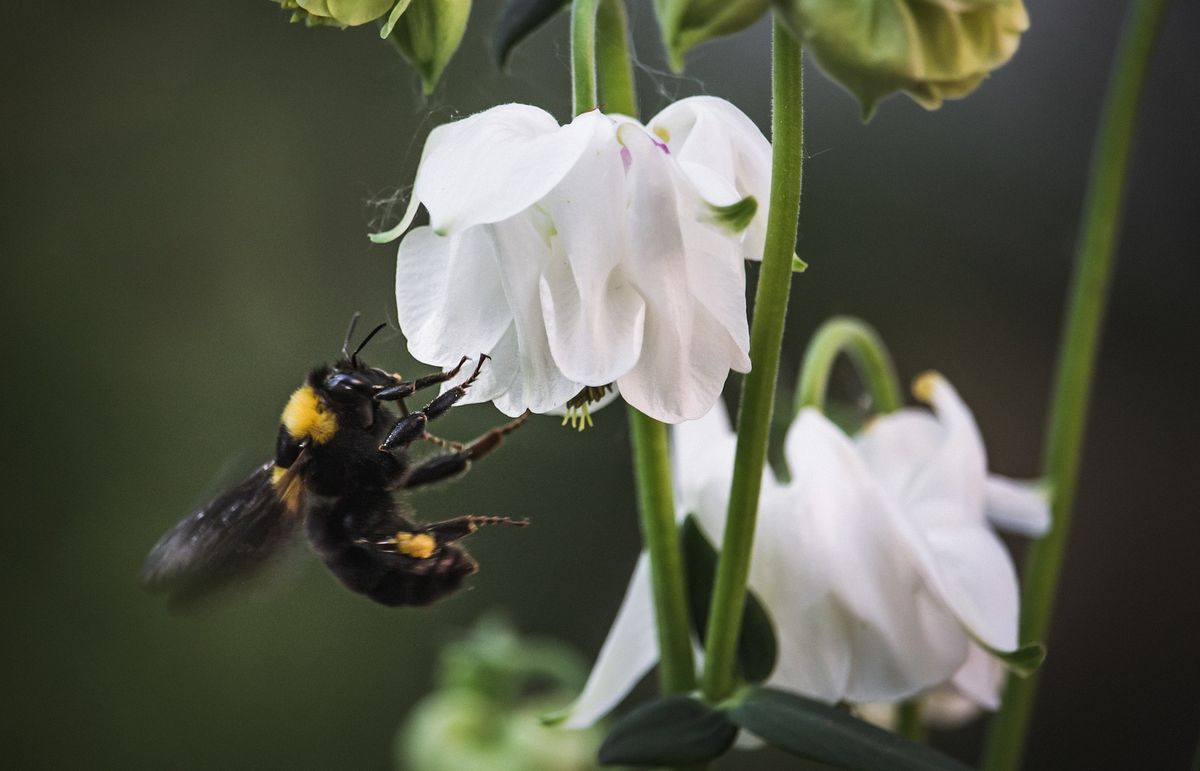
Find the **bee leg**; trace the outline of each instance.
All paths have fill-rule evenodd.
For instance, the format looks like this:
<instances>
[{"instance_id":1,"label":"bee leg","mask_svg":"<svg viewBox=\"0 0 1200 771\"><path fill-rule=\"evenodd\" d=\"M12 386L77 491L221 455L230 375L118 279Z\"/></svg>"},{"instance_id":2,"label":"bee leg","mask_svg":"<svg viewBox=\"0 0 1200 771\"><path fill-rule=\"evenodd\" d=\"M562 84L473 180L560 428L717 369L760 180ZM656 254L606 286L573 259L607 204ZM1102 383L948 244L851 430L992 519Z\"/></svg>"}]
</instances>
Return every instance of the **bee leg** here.
<instances>
[{"instance_id":1,"label":"bee leg","mask_svg":"<svg viewBox=\"0 0 1200 771\"><path fill-rule=\"evenodd\" d=\"M467 390L478 378L487 356L481 355L477 366L469 378L462 383L440 394L421 410L413 412L399 419L379 448L385 452L408 444L424 436L427 422L444 414L459 400L466 394Z\"/></svg>"},{"instance_id":2,"label":"bee leg","mask_svg":"<svg viewBox=\"0 0 1200 771\"><path fill-rule=\"evenodd\" d=\"M439 544L453 543L475 532L480 526L504 524L519 527L525 527L529 525L529 520L516 520L509 517L493 516L479 516L467 515L427 525L424 530L435 537Z\"/></svg>"},{"instance_id":3,"label":"bee leg","mask_svg":"<svg viewBox=\"0 0 1200 771\"><path fill-rule=\"evenodd\" d=\"M456 376L470 357L464 356L456 366L449 370L422 377L414 381L402 381L398 375L392 375L396 382L377 391L374 395L375 401L399 401L417 391L446 381Z\"/></svg>"},{"instance_id":4,"label":"bee leg","mask_svg":"<svg viewBox=\"0 0 1200 771\"><path fill-rule=\"evenodd\" d=\"M467 470L472 462L486 455L501 445L505 437L525 422L527 413L505 425L492 429L459 451L454 453L435 457L413 468L401 481L401 487L410 488L444 480L457 475Z\"/></svg>"}]
</instances>

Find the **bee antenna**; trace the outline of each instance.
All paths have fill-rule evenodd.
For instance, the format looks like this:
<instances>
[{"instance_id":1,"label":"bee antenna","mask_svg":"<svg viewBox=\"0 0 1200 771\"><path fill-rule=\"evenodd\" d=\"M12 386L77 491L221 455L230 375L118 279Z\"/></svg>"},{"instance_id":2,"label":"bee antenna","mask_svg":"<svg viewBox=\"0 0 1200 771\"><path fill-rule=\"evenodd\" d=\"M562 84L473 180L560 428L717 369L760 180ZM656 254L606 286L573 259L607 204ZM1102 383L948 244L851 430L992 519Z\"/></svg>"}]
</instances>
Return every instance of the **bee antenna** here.
<instances>
[{"instance_id":1,"label":"bee antenna","mask_svg":"<svg viewBox=\"0 0 1200 771\"><path fill-rule=\"evenodd\" d=\"M369 333L359 345L350 357L350 361L356 361L358 355L378 332L388 326L386 322L378 325Z\"/></svg>"},{"instance_id":2,"label":"bee antenna","mask_svg":"<svg viewBox=\"0 0 1200 771\"><path fill-rule=\"evenodd\" d=\"M350 359L352 358L348 350L351 338L357 325L361 314L356 311L352 316L347 330L344 339L343 345L341 350L343 358Z\"/></svg>"}]
</instances>

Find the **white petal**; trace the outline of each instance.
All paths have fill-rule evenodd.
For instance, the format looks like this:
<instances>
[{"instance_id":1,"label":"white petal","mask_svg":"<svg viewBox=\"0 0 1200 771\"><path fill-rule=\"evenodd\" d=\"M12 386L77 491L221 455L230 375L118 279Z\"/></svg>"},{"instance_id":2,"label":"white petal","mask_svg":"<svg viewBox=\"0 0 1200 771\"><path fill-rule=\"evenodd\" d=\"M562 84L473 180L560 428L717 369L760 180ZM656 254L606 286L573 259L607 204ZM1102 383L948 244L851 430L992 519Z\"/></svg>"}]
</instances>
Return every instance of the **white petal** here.
<instances>
[{"instance_id":1,"label":"white petal","mask_svg":"<svg viewBox=\"0 0 1200 771\"><path fill-rule=\"evenodd\" d=\"M609 384L632 368L641 351L645 306L641 297L619 268L624 253L623 214L625 203L624 168L613 122L597 121L588 147L573 168L542 203L554 232L553 241L557 258L548 265L541 287L545 323L553 356L566 377L591 385Z\"/></svg>"},{"instance_id":2,"label":"white petal","mask_svg":"<svg viewBox=\"0 0 1200 771\"><path fill-rule=\"evenodd\" d=\"M855 440L861 454L876 479L888 493L900 500L905 499L908 486L914 475L934 456L945 437L945 429L933 415L924 409L905 408L878 417L870 421Z\"/></svg>"},{"instance_id":3,"label":"white petal","mask_svg":"<svg viewBox=\"0 0 1200 771\"><path fill-rule=\"evenodd\" d=\"M936 563L936 570L926 574L930 587L938 593L961 622L973 635L993 648L1003 651L1011 651L1017 648L1018 609L1019 603L1017 577L1010 557L1002 542L986 527L964 526L956 528L941 528L927 532L926 536Z\"/></svg>"},{"instance_id":4,"label":"white petal","mask_svg":"<svg viewBox=\"0 0 1200 771\"><path fill-rule=\"evenodd\" d=\"M931 402L945 433L937 449L914 475L904 491L903 504L908 514L923 528L964 524L980 524L984 522L984 491L987 477L985 449L978 428L970 411L950 384L937 373L928 373L917 380L914 390L923 400Z\"/></svg>"},{"instance_id":5,"label":"white petal","mask_svg":"<svg viewBox=\"0 0 1200 771\"><path fill-rule=\"evenodd\" d=\"M486 352L490 358L485 362L479 376L457 404L461 405L484 403L498 399L509 391L519 369L519 353L515 328L512 324L493 348ZM471 357L463 368L464 374L457 379L444 383L441 389L443 393L465 381L477 364L477 357ZM516 417L525 411L523 407L515 412L505 411L511 417Z\"/></svg>"},{"instance_id":6,"label":"white petal","mask_svg":"<svg viewBox=\"0 0 1200 771\"><path fill-rule=\"evenodd\" d=\"M399 246L396 280L397 311L401 329L407 339L410 352L420 361L439 366L453 366L464 356L490 352L512 323L512 316L500 282L492 243L483 229L475 228L449 237L439 236L429 227L420 227L409 233Z\"/></svg>"},{"instance_id":7,"label":"white petal","mask_svg":"<svg viewBox=\"0 0 1200 771\"><path fill-rule=\"evenodd\" d=\"M718 399L712 409L700 419L680 423L672 427L672 458L677 513L681 516L695 513L706 531L717 544L722 538L737 437L732 430L724 402Z\"/></svg>"},{"instance_id":8,"label":"white petal","mask_svg":"<svg viewBox=\"0 0 1200 771\"><path fill-rule=\"evenodd\" d=\"M431 226L439 233L459 231L474 225L500 222L527 208L545 196L573 167L587 146L596 121L604 119L596 113L588 113L562 128L549 113L529 105L505 104L437 128L429 134L416 177L415 194L429 210Z\"/></svg>"},{"instance_id":9,"label":"white petal","mask_svg":"<svg viewBox=\"0 0 1200 771\"><path fill-rule=\"evenodd\" d=\"M685 171L702 190L714 190L714 186L698 168L708 169L714 177L725 181L736 193L735 200L754 195L759 208L743 239L742 254L746 259L761 260L770 192L771 145L753 122L733 104L715 97L699 96L680 100L670 105L651 120L648 127L665 138L668 146ZM734 201L713 201L728 204Z\"/></svg>"},{"instance_id":10,"label":"white petal","mask_svg":"<svg viewBox=\"0 0 1200 771\"><path fill-rule=\"evenodd\" d=\"M745 265L739 251L737 237L723 227L712 222L711 208L701 198L681 184L679 207L682 216L681 227L683 248L687 258L687 284L697 302L723 327L734 347L730 368L740 372L748 372L750 368L749 351L749 328L745 297Z\"/></svg>"},{"instance_id":11,"label":"white petal","mask_svg":"<svg viewBox=\"0 0 1200 771\"><path fill-rule=\"evenodd\" d=\"M977 645L972 644L967 660L951 680L954 688L976 706L992 711L999 707L1000 699L1000 691L1006 676L1006 670L1002 663Z\"/></svg>"},{"instance_id":12,"label":"white petal","mask_svg":"<svg viewBox=\"0 0 1200 771\"><path fill-rule=\"evenodd\" d=\"M843 698L856 702L885 701L902 698L949 678L965 658L967 639L955 619L926 593L923 571L908 546L911 526L874 482L850 439L815 409L802 410L788 434L785 451L794 475L791 492L797 499L798 514L812 523L805 560L812 554L824 555L831 595L849 619L846 639L840 643L847 649L851 666Z\"/></svg>"},{"instance_id":13,"label":"white petal","mask_svg":"<svg viewBox=\"0 0 1200 771\"><path fill-rule=\"evenodd\" d=\"M1023 481L992 474L988 478L986 488L986 515L993 525L1002 530L1033 537L1044 535L1050 528L1050 504L1048 492L1040 483Z\"/></svg>"},{"instance_id":14,"label":"white petal","mask_svg":"<svg viewBox=\"0 0 1200 771\"><path fill-rule=\"evenodd\" d=\"M681 232L674 167L668 155L641 128L628 124L620 127L620 135L631 158L629 177L631 195L627 220L629 278L647 303L642 353L634 369L618 381L626 401L652 417L672 424L702 416L715 404L731 367L745 367L750 363L726 329L691 293L689 259Z\"/></svg>"},{"instance_id":15,"label":"white petal","mask_svg":"<svg viewBox=\"0 0 1200 771\"><path fill-rule=\"evenodd\" d=\"M776 667L767 681L768 685L791 691L832 704L844 699L847 692L851 665L851 651L845 644L849 637L851 621L830 597L805 608L802 614L778 616L772 613L779 631ZM772 609L791 607L774 601Z\"/></svg>"},{"instance_id":16,"label":"white petal","mask_svg":"<svg viewBox=\"0 0 1200 771\"><path fill-rule=\"evenodd\" d=\"M613 709L658 661L659 652L650 578L648 557L644 552L639 558L622 604L581 694L568 711L570 716L563 725L568 728L582 728L590 726Z\"/></svg>"},{"instance_id":17,"label":"white petal","mask_svg":"<svg viewBox=\"0 0 1200 771\"><path fill-rule=\"evenodd\" d=\"M578 393L582 386L564 375L555 363L549 347L540 301L539 284L541 272L551 258L540 213L532 209L528 214L486 226L494 243L500 281L508 306L512 309L520 369L507 391L495 400L496 406L507 414L519 414L527 409L536 413L543 413L558 407Z\"/></svg>"}]
</instances>

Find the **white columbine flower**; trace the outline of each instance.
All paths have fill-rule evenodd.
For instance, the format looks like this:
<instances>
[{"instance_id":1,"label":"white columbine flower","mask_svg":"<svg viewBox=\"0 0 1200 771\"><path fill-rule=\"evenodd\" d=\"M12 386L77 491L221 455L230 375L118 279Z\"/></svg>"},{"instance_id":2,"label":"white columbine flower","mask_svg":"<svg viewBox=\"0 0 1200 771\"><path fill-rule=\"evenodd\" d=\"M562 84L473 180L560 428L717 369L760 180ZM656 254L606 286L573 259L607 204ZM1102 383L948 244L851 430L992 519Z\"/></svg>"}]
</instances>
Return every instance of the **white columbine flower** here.
<instances>
[{"instance_id":1,"label":"white columbine flower","mask_svg":"<svg viewBox=\"0 0 1200 771\"><path fill-rule=\"evenodd\" d=\"M986 521L992 512L1032 522L1047 518L1045 498L1011 481L987 475L984 447L971 414L950 385L937 374L918 380L917 395L934 406L935 415L906 409L877 419L854 441L813 408L802 410L788 432L784 452L793 477L787 484L765 475L748 583L773 618L779 658L767 683L832 703L896 701L961 675L971 687L983 682L968 656L978 642L1002 652L1017 648L1017 583L1011 560ZM566 725L586 726L613 708L658 659L648 566L644 554L589 680ZM724 525L735 439L720 404L707 417L675 427L679 515L692 513L711 541L719 544Z\"/></svg>"},{"instance_id":2,"label":"white columbine flower","mask_svg":"<svg viewBox=\"0 0 1200 771\"><path fill-rule=\"evenodd\" d=\"M429 211L430 225L411 230L400 243L396 283L399 322L413 356L427 364L450 367L465 354L487 353L492 359L464 402L490 401L509 415L558 409L585 391L597 396L613 385L630 404L658 420L677 422L702 416L715 403L730 369L745 373L750 368L743 259L761 259L769 191L770 145L753 123L732 104L713 97L694 97L673 104L644 126L629 118L589 111L563 127L540 108L516 104L503 105L435 129L426 141L407 215L390 236L407 229L420 203Z\"/></svg>"}]
</instances>

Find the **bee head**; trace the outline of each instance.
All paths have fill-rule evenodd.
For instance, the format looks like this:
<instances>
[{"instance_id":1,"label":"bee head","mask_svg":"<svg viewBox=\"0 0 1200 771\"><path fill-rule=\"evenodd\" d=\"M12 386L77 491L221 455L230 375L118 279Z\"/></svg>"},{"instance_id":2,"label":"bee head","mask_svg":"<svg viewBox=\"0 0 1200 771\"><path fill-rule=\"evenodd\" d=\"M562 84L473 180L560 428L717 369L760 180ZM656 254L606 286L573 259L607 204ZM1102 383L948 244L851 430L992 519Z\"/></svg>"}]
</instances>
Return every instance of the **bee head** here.
<instances>
[{"instance_id":1,"label":"bee head","mask_svg":"<svg viewBox=\"0 0 1200 771\"><path fill-rule=\"evenodd\" d=\"M382 388L393 383L391 375L381 369L369 366L359 358L359 354L376 334L386 327L386 323L376 326L351 353L350 344L359 316L356 312L351 320L341 351L341 356L333 367L321 367L310 373L309 384L323 402L336 413L356 415L365 426L369 426L373 420L375 407L374 395Z\"/></svg>"}]
</instances>

